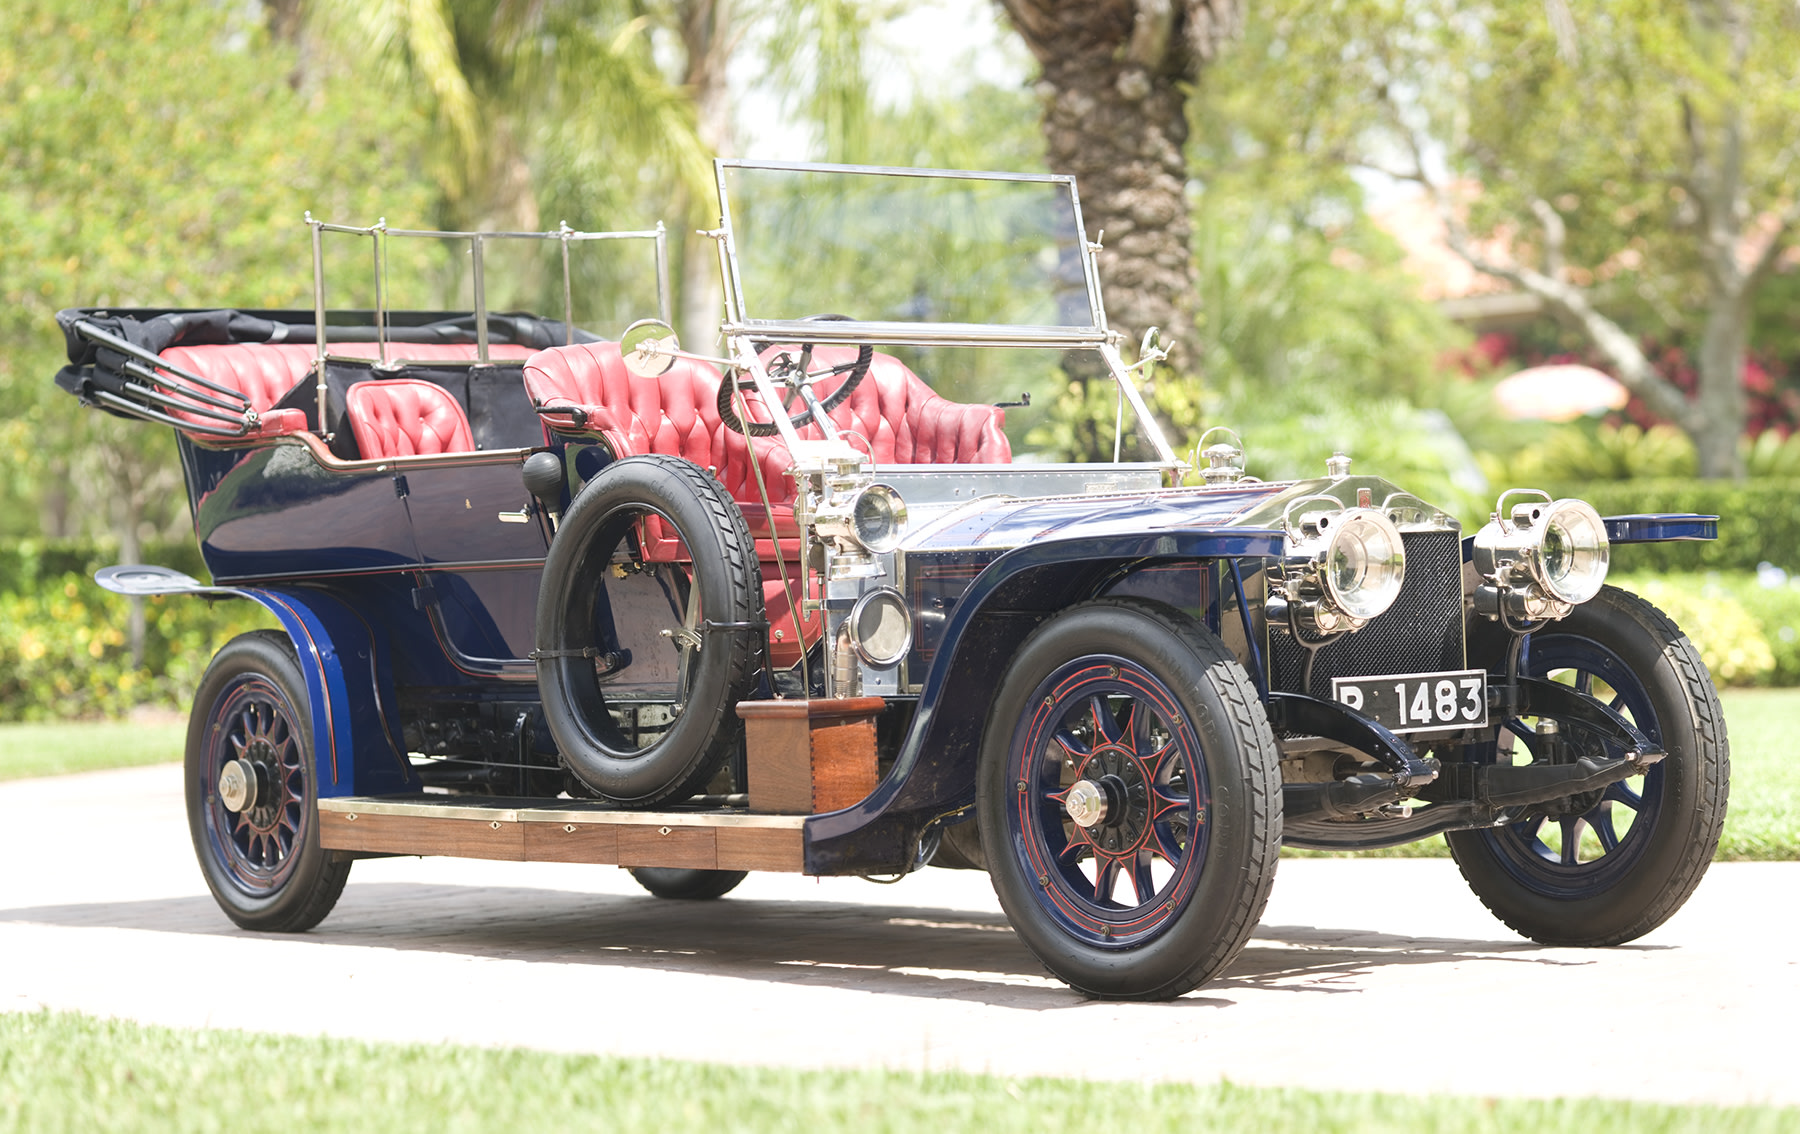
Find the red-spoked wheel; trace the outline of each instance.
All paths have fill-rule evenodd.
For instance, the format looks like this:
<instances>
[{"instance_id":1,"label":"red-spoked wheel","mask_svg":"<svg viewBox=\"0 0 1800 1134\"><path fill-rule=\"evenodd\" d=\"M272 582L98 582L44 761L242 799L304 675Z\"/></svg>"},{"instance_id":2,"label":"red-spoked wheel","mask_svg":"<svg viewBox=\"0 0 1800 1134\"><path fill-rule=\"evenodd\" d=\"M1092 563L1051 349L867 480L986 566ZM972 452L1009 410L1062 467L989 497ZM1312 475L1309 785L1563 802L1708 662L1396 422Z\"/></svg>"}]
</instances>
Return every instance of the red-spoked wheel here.
<instances>
[{"instance_id":1,"label":"red-spoked wheel","mask_svg":"<svg viewBox=\"0 0 1800 1134\"><path fill-rule=\"evenodd\" d=\"M1038 628L1012 661L988 725L977 789L985 852L997 894L1021 938L1056 976L1089 995L1123 1000L1175 997L1216 975L1241 949L1265 904L1281 837L1276 748L1266 717L1245 672L1206 629L1172 607L1127 600L1105 600L1070 609Z\"/></svg>"}]
</instances>

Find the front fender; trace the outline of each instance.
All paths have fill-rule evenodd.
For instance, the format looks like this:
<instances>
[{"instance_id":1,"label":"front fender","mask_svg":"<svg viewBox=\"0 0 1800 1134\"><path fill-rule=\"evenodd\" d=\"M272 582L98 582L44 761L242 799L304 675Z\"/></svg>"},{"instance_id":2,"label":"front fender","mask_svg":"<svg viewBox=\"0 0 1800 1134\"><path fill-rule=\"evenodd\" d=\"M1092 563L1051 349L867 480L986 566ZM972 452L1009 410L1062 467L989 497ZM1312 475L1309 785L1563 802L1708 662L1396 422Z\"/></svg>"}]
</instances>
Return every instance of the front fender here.
<instances>
[{"instance_id":1,"label":"front fender","mask_svg":"<svg viewBox=\"0 0 1800 1134\"><path fill-rule=\"evenodd\" d=\"M319 590L292 588L211 587L180 573L157 567L119 566L96 572L96 582L107 590L126 595L181 594L241 598L256 602L274 615L292 642L307 689L320 797L390 794L421 789L402 748L393 682L383 632L343 602Z\"/></svg>"},{"instance_id":2,"label":"front fender","mask_svg":"<svg viewBox=\"0 0 1800 1134\"><path fill-rule=\"evenodd\" d=\"M1109 582L1138 567L1167 562L1280 556L1285 535L1276 529L1217 528L1168 531L1132 536L1093 537L1028 544L999 557L979 574L950 613L938 650L922 685L917 710L889 773L867 798L851 808L810 817L805 824L805 869L808 874L850 874L911 869L921 840L933 824L959 815L974 804L976 758L999 675L1028 634L1049 615L1102 594Z\"/></svg>"}]
</instances>

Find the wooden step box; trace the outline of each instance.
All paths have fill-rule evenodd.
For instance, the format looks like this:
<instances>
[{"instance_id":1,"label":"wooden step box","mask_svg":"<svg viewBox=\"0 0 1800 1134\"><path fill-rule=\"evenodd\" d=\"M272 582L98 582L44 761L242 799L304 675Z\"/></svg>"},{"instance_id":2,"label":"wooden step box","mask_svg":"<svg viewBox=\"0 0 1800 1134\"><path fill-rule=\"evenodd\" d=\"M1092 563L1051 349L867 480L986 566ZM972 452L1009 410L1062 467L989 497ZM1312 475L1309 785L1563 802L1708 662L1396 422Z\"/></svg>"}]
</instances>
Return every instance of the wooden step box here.
<instances>
[{"instance_id":1,"label":"wooden step box","mask_svg":"<svg viewBox=\"0 0 1800 1134\"><path fill-rule=\"evenodd\" d=\"M749 805L751 812L805 814L839 810L856 804L873 792L877 782L875 718L886 706L880 697L855 698L740 702L736 710L745 723Z\"/></svg>"}]
</instances>

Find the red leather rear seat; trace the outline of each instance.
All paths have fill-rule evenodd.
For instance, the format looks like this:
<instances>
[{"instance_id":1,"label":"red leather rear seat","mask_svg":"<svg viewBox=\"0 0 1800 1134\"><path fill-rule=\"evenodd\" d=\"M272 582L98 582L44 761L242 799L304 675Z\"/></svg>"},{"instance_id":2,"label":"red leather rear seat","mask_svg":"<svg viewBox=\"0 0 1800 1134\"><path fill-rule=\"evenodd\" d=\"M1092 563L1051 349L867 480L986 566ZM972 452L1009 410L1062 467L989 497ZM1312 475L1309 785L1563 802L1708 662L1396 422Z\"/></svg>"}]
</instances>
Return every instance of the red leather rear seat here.
<instances>
[{"instance_id":1,"label":"red leather rear seat","mask_svg":"<svg viewBox=\"0 0 1800 1134\"><path fill-rule=\"evenodd\" d=\"M310 372L318 351L314 343L181 345L163 351L161 357L214 383L241 392L262 417L261 426L251 437L267 437L303 431L307 422L303 411L292 409L269 412L273 406ZM389 357L420 361L448 361L473 360L477 355L476 344L388 344ZM379 345L374 343L331 343L328 348L333 355L373 359L379 357ZM491 344L490 357L496 360L520 361L534 353L530 348L509 344ZM174 414L185 419L212 424L212 420L178 410Z\"/></svg>"},{"instance_id":2,"label":"red leather rear seat","mask_svg":"<svg viewBox=\"0 0 1800 1134\"><path fill-rule=\"evenodd\" d=\"M346 410L361 455L366 459L475 451L470 425L460 405L447 390L433 383L410 379L393 379L357 383L348 388Z\"/></svg>"},{"instance_id":3,"label":"red leather rear seat","mask_svg":"<svg viewBox=\"0 0 1800 1134\"><path fill-rule=\"evenodd\" d=\"M295 344L227 344L170 348L162 352L161 357L216 384L240 392L262 418L254 437L266 437L305 431L307 415L297 408L271 412L271 407L308 373L317 354L315 345ZM174 415L197 423L222 424L210 419L177 410Z\"/></svg>"}]
</instances>

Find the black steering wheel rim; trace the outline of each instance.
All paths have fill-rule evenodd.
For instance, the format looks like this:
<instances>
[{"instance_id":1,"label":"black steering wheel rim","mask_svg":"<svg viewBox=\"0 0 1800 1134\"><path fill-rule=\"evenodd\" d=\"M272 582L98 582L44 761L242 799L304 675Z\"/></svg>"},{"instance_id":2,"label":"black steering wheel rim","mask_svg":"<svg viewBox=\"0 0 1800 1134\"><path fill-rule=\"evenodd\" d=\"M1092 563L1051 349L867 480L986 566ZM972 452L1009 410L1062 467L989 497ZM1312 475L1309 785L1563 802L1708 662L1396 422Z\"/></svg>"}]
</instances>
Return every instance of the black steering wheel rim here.
<instances>
[{"instance_id":1,"label":"black steering wheel rim","mask_svg":"<svg viewBox=\"0 0 1800 1134\"><path fill-rule=\"evenodd\" d=\"M776 422L745 422L736 413L734 393L755 390L753 381L742 378L721 380L716 407L722 422L733 431L752 437L776 436L780 430ZM818 375L808 374L804 381L809 385L818 378L839 374L846 375L838 388L820 402L820 409L827 414L843 403L866 376L872 362L873 346L860 343L857 359L847 365L834 367ZM809 406L787 419L796 431L812 421L813 413ZM853 321L850 316L834 313L807 315L802 321ZM800 356L799 367L804 373L816 344L808 342L799 344ZM760 354L774 346L775 342L756 342L753 347Z\"/></svg>"}]
</instances>

